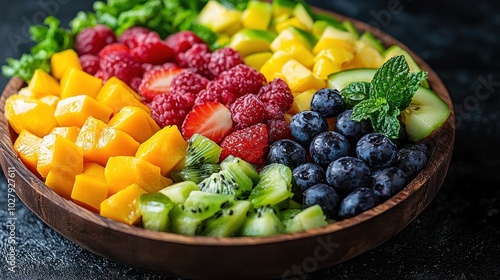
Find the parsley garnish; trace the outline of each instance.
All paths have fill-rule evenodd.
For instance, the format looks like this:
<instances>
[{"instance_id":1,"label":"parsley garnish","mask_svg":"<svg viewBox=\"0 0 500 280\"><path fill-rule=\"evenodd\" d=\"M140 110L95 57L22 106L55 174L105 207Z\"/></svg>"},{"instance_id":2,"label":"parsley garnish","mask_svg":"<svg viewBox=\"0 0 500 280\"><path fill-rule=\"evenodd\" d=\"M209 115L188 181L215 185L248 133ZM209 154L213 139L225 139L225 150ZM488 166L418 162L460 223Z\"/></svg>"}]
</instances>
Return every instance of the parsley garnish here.
<instances>
[{"instance_id":1,"label":"parsley garnish","mask_svg":"<svg viewBox=\"0 0 500 280\"><path fill-rule=\"evenodd\" d=\"M366 83L353 83L348 86L348 90L349 96L366 96L366 92L368 97L353 106L352 119L358 121L369 119L375 131L383 134L392 139L397 139L399 134L400 126L399 117L402 110L404 110L409 106L414 95L420 85L427 77L427 72L422 71L410 73L408 64L403 56L395 56L390 59L379 68L369 86L368 93Z\"/></svg>"}]
</instances>

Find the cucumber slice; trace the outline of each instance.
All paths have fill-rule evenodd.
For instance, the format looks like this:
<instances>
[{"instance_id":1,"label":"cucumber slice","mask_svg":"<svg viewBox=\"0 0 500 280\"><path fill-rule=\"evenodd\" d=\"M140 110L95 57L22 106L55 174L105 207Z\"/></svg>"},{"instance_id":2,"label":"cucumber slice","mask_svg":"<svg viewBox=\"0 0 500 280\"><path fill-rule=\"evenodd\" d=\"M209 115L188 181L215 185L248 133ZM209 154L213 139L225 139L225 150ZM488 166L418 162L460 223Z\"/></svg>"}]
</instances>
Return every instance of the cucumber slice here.
<instances>
[{"instance_id":1,"label":"cucumber slice","mask_svg":"<svg viewBox=\"0 0 500 280\"><path fill-rule=\"evenodd\" d=\"M385 48L381 41L372 34L369 32L365 32L360 36L359 40L362 42L363 42L377 50L377 51L382 54L383 52L384 54Z\"/></svg>"},{"instance_id":2,"label":"cucumber slice","mask_svg":"<svg viewBox=\"0 0 500 280\"><path fill-rule=\"evenodd\" d=\"M293 15L308 29L306 30L310 30L313 28L314 22L312 16L307 9L302 3L298 3L295 7L293 11Z\"/></svg>"},{"instance_id":3,"label":"cucumber slice","mask_svg":"<svg viewBox=\"0 0 500 280\"><path fill-rule=\"evenodd\" d=\"M413 58L407 51L396 45L394 45L390 47L383 53L384 59L386 61L387 61L394 56L403 55L404 55L409 66L410 70L410 72L416 72L420 70L422 70L421 69ZM422 81L422 86L429 88L429 85L427 80Z\"/></svg>"},{"instance_id":4,"label":"cucumber slice","mask_svg":"<svg viewBox=\"0 0 500 280\"><path fill-rule=\"evenodd\" d=\"M405 125L409 139L413 141L420 141L428 137L444 123L448 118L450 114L450 109L444 101L432 91L426 87L420 86L414 96L411 103L407 109L401 112L401 119ZM371 82L376 71L375 69L352 69L335 73L329 76L328 81L328 87L341 90L352 82Z\"/></svg>"}]
</instances>

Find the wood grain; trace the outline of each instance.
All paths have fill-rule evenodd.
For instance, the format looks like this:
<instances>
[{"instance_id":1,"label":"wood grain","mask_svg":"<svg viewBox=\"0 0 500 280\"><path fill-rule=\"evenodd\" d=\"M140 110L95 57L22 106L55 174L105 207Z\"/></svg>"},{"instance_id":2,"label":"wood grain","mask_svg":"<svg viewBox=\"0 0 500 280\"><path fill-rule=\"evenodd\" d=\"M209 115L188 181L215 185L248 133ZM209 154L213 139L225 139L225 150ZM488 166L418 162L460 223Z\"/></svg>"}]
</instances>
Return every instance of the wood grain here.
<instances>
[{"instance_id":1,"label":"wood grain","mask_svg":"<svg viewBox=\"0 0 500 280\"><path fill-rule=\"evenodd\" d=\"M149 231L141 228L128 226L99 216L57 195L27 169L17 157L13 149L13 142L16 136L8 124L4 116L5 99L16 93L24 84L20 78L12 78L0 98L0 147L2 154L0 162L5 174L8 167L14 167L17 173L16 193L26 206L49 226L67 238L92 252L115 261L131 266L158 273L197 279L250 279L279 278L299 273L307 273L342 262L374 248L391 238L405 227L431 202L445 179L452 153L455 134L454 113L436 133L431 140L436 146L426 167L404 190L380 205L357 216L317 229L299 233L282 235L264 238L224 238L190 237L168 233ZM421 68L429 73L429 81L433 90L452 108L452 102L446 89L439 77L421 58L395 39L379 30L359 21L351 19L360 30L367 30L378 36L387 47L396 44L411 53ZM344 19L341 15L333 14Z\"/></svg>"}]
</instances>

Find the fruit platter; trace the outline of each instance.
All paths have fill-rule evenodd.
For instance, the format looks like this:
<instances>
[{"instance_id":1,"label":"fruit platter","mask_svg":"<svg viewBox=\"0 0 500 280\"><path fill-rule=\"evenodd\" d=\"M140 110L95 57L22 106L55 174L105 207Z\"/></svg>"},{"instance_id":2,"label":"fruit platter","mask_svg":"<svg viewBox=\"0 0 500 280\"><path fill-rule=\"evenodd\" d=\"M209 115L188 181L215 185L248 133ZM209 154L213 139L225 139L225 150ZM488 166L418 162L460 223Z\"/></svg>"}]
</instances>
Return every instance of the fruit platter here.
<instances>
[{"instance_id":1,"label":"fruit platter","mask_svg":"<svg viewBox=\"0 0 500 280\"><path fill-rule=\"evenodd\" d=\"M36 46L18 59L8 59L1 72L11 78L0 99L0 161L5 175L16 171L16 194L31 211L68 239L103 257L152 272L196 279L237 279L287 278L335 265L376 247L398 233L430 203L446 176L454 141L454 115L451 99L439 77L424 61L397 40L368 25L344 16L312 7L303 1L283 0L113 1L95 2L93 11L79 12L65 29L56 17L48 17L43 24L29 29Z\"/></svg>"}]
</instances>

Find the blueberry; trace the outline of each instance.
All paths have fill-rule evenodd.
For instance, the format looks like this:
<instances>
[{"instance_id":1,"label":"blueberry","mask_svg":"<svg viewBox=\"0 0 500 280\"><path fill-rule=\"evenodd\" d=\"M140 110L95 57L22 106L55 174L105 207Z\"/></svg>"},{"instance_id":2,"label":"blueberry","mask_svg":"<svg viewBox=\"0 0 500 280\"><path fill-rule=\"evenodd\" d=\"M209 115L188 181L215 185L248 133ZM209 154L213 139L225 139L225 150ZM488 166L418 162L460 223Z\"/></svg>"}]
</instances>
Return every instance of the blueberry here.
<instances>
[{"instance_id":1,"label":"blueberry","mask_svg":"<svg viewBox=\"0 0 500 280\"><path fill-rule=\"evenodd\" d=\"M293 137L299 142L306 145L310 143L313 138L320 133L328 130L328 124L325 118L318 113L313 111L302 111L293 116L290 121L290 130Z\"/></svg>"},{"instance_id":2,"label":"blueberry","mask_svg":"<svg viewBox=\"0 0 500 280\"><path fill-rule=\"evenodd\" d=\"M380 201L384 201L388 199L400 191L405 187L408 180L407 176L401 169L394 167L390 167L375 171L372 175L372 187L375 193L378 197Z\"/></svg>"},{"instance_id":3,"label":"blueberry","mask_svg":"<svg viewBox=\"0 0 500 280\"><path fill-rule=\"evenodd\" d=\"M396 159L396 154L397 150L395 144L388 138L380 133L371 133L364 136L357 142L356 151L357 157L362 160L366 162L371 169L380 169L392 165Z\"/></svg>"},{"instance_id":4,"label":"blueberry","mask_svg":"<svg viewBox=\"0 0 500 280\"><path fill-rule=\"evenodd\" d=\"M425 166L427 162L428 158L426 154L420 150L416 148L401 148L397 153L397 158L395 166L405 172L408 178L412 178L420 172Z\"/></svg>"},{"instance_id":5,"label":"blueberry","mask_svg":"<svg viewBox=\"0 0 500 280\"><path fill-rule=\"evenodd\" d=\"M348 138L352 143L356 143L362 136L371 132L372 128L370 122L367 120L362 120L361 122L355 121L351 119L352 110L346 110L338 115L335 126L334 131L340 133Z\"/></svg>"},{"instance_id":6,"label":"blueberry","mask_svg":"<svg viewBox=\"0 0 500 280\"><path fill-rule=\"evenodd\" d=\"M365 211L374 207L380 203L379 199L375 194L372 188L359 188L352 192L348 195L341 201L338 214L340 218L348 218L353 217Z\"/></svg>"},{"instance_id":7,"label":"blueberry","mask_svg":"<svg viewBox=\"0 0 500 280\"><path fill-rule=\"evenodd\" d=\"M312 163L306 163L298 166L292 172L292 189L294 193L294 199L299 202L303 202L303 192L312 186L321 183L325 183L325 173L323 169L319 165Z\"/></svg>"},{"instance_id":8,"label":"blueberry","mask_svg":"<svg viewBox=\"0 0 500 280\"><path fill-rule=\"evenodd\" d=\"M283 139L275 142L270 146L268 156L268 163L280 163L286 165L291 169L293 169L302 164L307 162L306 155L306 150L298 143L292 140L287 139Z\"/></svg>"},{"instance_id":9,"label":"blueberry","mask_svg":"<svg viewBox=\"0 0 500 280\"><path fill-rule=\"evenodd\" d=\"M347 138L341 134L333 131L328 131L320 134L315 137L310 144L309 149L310 155L314 162L325 168L332 162L342 157L347 156L351 153L351 146Z\"/></svg>"},{"instance_id":10,"label":"blueberry","mask_svg":"<svg viewBox=\"0 0 500 280\"><path fill-rule=\"evenodd\" d=\"M369 187L371 179L370 176L370 170L366 163L361 160L357 158L351 157L347 157L343 157L336 160L331 163L326 170L326 179L329 184L341 194L347 194L353 191L358 188L363 187Z\"/></svg>"},{"instance_id":11,"label":"blueberry","mask_svg":"<svg viewBox=\"0 0 500 280\"><path fill-rule=\"evenodd\" d=\"M304 200L303 204L305 208L315 205L319 205L322 209L325 215L329 218L335 218L337 215L340 200L339 196L333 188L326 184L317 184L307 189L304 193Z\"/></svg>"},{"instance_id":12,"label":"blueberry","mask_svg":"<svg viewBox=\"0 0 500 280\"><path fill-rule=\"evenodd\" d=\"M431 150L429 146L424 143L416 143L414 144L410 144L405 146L404 148L410 149L414 149L419 150L422 152L429 158L431 154Z\"/></svg>"},{"instance_id":13,"label":"blueberry","mask_svg":"<svg viewBox=\"0 0 500 280\"><path fill-rule=\"evenodd\" d=\"M341 97L340 92L336 89L324 88L317 91L313 96L311 102L311 110L317 112L322 116L326 118L336 117L345 110L345 104Z\"/></svg>"}]
</instances>

